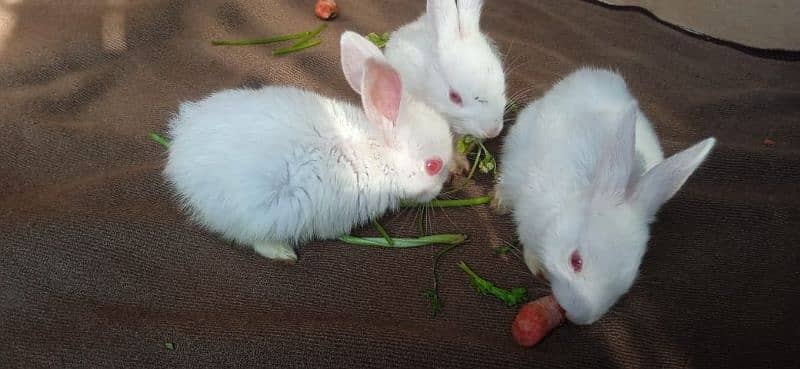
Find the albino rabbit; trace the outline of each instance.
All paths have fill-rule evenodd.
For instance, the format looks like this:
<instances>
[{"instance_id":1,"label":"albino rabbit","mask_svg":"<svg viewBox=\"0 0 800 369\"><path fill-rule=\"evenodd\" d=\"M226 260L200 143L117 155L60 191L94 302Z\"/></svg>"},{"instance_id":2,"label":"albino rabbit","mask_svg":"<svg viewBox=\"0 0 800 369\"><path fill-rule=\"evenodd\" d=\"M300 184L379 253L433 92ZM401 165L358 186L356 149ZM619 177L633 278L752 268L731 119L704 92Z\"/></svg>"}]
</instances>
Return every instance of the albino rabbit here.
<instances>
[{"instance_id":1,"label":"albino rabbit","mask_svg":"<svg viewBox=\"0 0 800 369\"><path fill-rule=\"evenodd\" d=\"M363 109L301 89L279 86L221 91L197 102L185 102L171 124L172 141L164 173L195 220L225 238L250 246L265 257L293 261L297 258L293 247L309 240L336 237L398 205L400 200L429 201L439 193L447 176L446 165L452 154L451 137L446 120L429 107L405 93L398 73L386 62L377 47L353 32L345 32L341 38L342 67L349 84L361 94Z\"/></svg>"},{"instance_id":2,"label":"albino rabbit","mask_svg":"<svg viewBox=\"0 0 800 369\"><path fill-rule=\"evenodd\" d=\"M403 26L392 33L384 51L387 59L400 72L404 84L412 94L418 96L447 118L454 132L458 135L470 134L480 139L498 137L503 127L503 116L506 103L504 70L499 56L491 39L481 32L479 25L483 1L477 0L440 0L427 0L427 12L411 23ZM458 157L459 171L464 169L466 158Z\"/></svg>"},{"instance_id":3,"label":"albino rabbit","mask_svg":"<svg viewBox=\"0 0 800 369\"><path fill-rule=\"evenodd\" d=\"M496 204L513 212L526 263L532 272L549 279L554 294L569 320L577 324L590 324L600 318L630 288L636 277L649 237L649 227L661 205L670 199L704 160L715 144L715 138L709 138L665 160L653 129L619 75L608 70L584 68L575 72L557 84L541 98L522 110L515 125L510 128L502 150L500 179L496 189Z\"/></svg>"}]
</instances>

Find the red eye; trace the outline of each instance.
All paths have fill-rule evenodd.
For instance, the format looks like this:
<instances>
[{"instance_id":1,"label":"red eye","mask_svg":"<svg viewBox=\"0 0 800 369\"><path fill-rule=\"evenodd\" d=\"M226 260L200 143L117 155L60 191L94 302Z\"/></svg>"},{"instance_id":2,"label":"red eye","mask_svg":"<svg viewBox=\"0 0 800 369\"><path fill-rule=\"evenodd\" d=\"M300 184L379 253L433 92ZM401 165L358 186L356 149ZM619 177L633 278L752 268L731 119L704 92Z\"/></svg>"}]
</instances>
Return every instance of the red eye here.
<instances>
[{"instance_id":1,"label":"red eye","mask_svg":"<svg viewBox=\"0 0 800 369\"><path fill-rule=\"evenodd\" d=\"M433 176L437 175L441 170L443 166L443 163L441 159L435 158L437 159L431 159L426 161L425 164L425 169L428 175Z\"/></svg>"},{"instance_id":2,"label":"red eye","mask_svg":"<svg viewBox=\"0 0 800 369\"><path fill-rule=\"evenodd\" d=\"M570 259L570 263L572 268L574 272L579 273L582 269L582 263L583 265L582 259L580 253L576 250L571 254Z\"/></svg>"},{"instance_id":3,"label":"red eye","mask_svg":"<svg viewBox=\"0 0 800 369\"><path fill-rule=\"evenodd\" d=\"M452 102L457 105L462 106L463 102L461 96L455 91L451 89L449 92L449 97L451 101Z\"/></svg>"}]
</instances>

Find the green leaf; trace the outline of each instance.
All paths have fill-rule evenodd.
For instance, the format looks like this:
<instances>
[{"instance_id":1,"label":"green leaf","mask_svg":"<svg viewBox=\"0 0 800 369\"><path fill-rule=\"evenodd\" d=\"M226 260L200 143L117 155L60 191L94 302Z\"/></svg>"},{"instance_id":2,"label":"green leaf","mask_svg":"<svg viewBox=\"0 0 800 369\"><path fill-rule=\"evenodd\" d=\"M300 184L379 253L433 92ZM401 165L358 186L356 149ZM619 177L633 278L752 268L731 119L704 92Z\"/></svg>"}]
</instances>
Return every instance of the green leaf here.
<instances>
[{"instance_id":1,"label":"green leaf","mask_svg":"<svg viewBox=\"0 0 800 369\"><path fill-rule=\"evenodd\" d=\"M463 139L459 139L458 141L457 139L456 148L457 152L462 153L460 154L465 154L467 150L467 146L468 146L464 141Z\"/></svg>"},{"instance_id":2,"label":"green leaf","mask_svg":"<svg viewBox=\"0 0 800 369\"><path fill-rule=\"evenodd\" d=\"M496 168L497 168L496 161L494 157L483 144L483 143L479 141L476 143L480 146L479 153L483 153L483 159L480 160L479 168L481 172L486 174L492 172L495 176L497 175ZM478 160L477 156L475 160Z\"/></svg>"},{"instance_id":3,"label":"green leaf","mask_svg":"<svg viewBox=\"0 0 800 369\"><path fill-rule=\"evenodd\" d=\"M384 48L389 39L389 34L387 33L378 34L374 32L373 32L366 35L366 38L374 44L379 48Z\"/></svg>"},{"instance_id":4,"label":"green leaf","mask_svg":"<svg viewBox=\"0 0 800 369\"><path fill-rule=\"evenodd\" d=\"M497 287L491 282L479 276L466 265L462 260L458 265L470 278L472 286L481 294L494 297L506 303L506 305L510 307L517 306L524 303L528 300L527 290L522 287L518 287L507 290Z\"/></svg>"},{"instance_id":5,"label":"green leaf","mask_svg":"<svg viewBox=\"0 0 800 369\"><path fill-rule=\"evenodd\" d=\"M459 153L466 154L470 153L474 148L477 141L473 136L469 135L464 135L459 138L456 143L456 149Z\"/></svg>"},{"instance_id":6,"label":"green leaf","mask_svg":"<svg viewBox=\"0 0 800 369\"><path fill-rule=\"evenodd\" d=\"M170 142L165 138L155 133L152 132L148 135L151 140L163 146L168 148L170 144Z\"/></svg>"},{"instance_id":7,"label":"green leaf","mask_svg":"<svg viewBox=\"0 0 800 369\"><path fill-rule=\"evenodd\" d=\"M176 348L175 347L174 343L170 342L168 342L164 344L164 345L167 350L172 351Z\"/></svg>"}]
</instances>

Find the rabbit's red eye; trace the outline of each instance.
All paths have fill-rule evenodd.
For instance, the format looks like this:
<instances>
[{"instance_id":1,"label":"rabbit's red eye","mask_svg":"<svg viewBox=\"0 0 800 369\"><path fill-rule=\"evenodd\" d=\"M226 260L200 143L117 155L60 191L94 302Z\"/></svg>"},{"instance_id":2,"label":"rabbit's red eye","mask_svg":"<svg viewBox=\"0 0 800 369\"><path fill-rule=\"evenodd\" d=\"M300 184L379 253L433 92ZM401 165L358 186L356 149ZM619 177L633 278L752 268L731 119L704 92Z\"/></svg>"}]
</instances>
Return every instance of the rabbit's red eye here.
<instances>
[{"instance_id":1,"label":"rabbit's red eye","mask_svg":"<svg viewBox=\"0 0 800 369\"><path fill-rule=\"evenodd\" d=\"M441 170L443 166L443 163L441 159L436 158L434 159L430 159L425 162L425 169L427 174L431 176L434 176L438 174Z\"/></svg>"},{"instance_id":2,"label":"rabbit's red eye","mask_svg":"<svg viewBox=\"0 0 800 369\"><path fill-rule=\"evenodd\" d=\"M571 254L570 259L570 263L573 270L573 271L577 273L581 271L583 262L580 253L576 250Z\"/></svg>"},{"instance_id":3,"label":"rabbit's red eye","mask_svg":"<svg viewBox=\"0 0 800 369\"><path fill-rule=\"evenodd\" d=\"M463 104L462 98L460 94L455 91L451 89L449 92L449 97L451 101L452 102L457 105L462 106Z\"/></svg>"}]
</instances>

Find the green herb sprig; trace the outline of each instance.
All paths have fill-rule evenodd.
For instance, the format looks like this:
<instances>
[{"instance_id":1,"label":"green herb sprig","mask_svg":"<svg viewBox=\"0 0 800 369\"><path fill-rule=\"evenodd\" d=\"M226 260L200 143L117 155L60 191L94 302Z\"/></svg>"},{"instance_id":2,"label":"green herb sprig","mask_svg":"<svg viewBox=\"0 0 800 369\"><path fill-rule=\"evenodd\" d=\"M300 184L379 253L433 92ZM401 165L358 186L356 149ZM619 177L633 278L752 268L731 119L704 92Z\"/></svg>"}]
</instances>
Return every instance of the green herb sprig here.
<instances>
[{"instance_id":1,"label":"green herb sprig","mask_svg":"<svg viewBox=\"0 0 800 369\"><path fill-rule=\"evenodd\" d=\"M378 34L374 32L373 32L366 35L366 38L378 47L378 48L383 49L387 43L389 39L389 34L387 33Z\"/></svg>"},{"instance_id":2,"label":"green herb sprig","mask_svg":"<svg viewBox=\"0 0 800 369\"><path fill-rule=\"evenodd\" d=\"M495 176L497 167L495 158L485 146L482 141L470 135L464 135L456 142L456 148L459 153L466 154L471 154L472 150L476 147L478 148L474 161L478 163L478 168L482 173L487 174L491 172Z\"/></svg>"},{"instance_id":3,"label":"green herb sprig","mask_svg":"<svg viewBox=\"0 0 800 369\"><path fill-rule=\"evenodd\" d=\"M479 276L467 266L467 264L462 261L458 265L470 278L473 286L476 290L476 291L484 295L492 296L506 303L506 305L510 307L517 306L526 302L528 299L527 289L520 287L512 288L511 290L507 290L497 287L491 282Z\"/></svg>"},{"instance_id":4,"label":"green herb sprig","mask_svg":"<svg viewBox=\"0 0 800 369\"><path fill-rule=\"evenodd\" d=\"M492 173L493 177L497 177L497 164L495 158L485 146L482 141L470 135L464 135L459 138L456 143L456 152L467 155L474 155L471 168L462 184L449 191L444 194L451 194L464 189L475 174L476 169L485 174Z\"/></svg>"}]
</instances>

